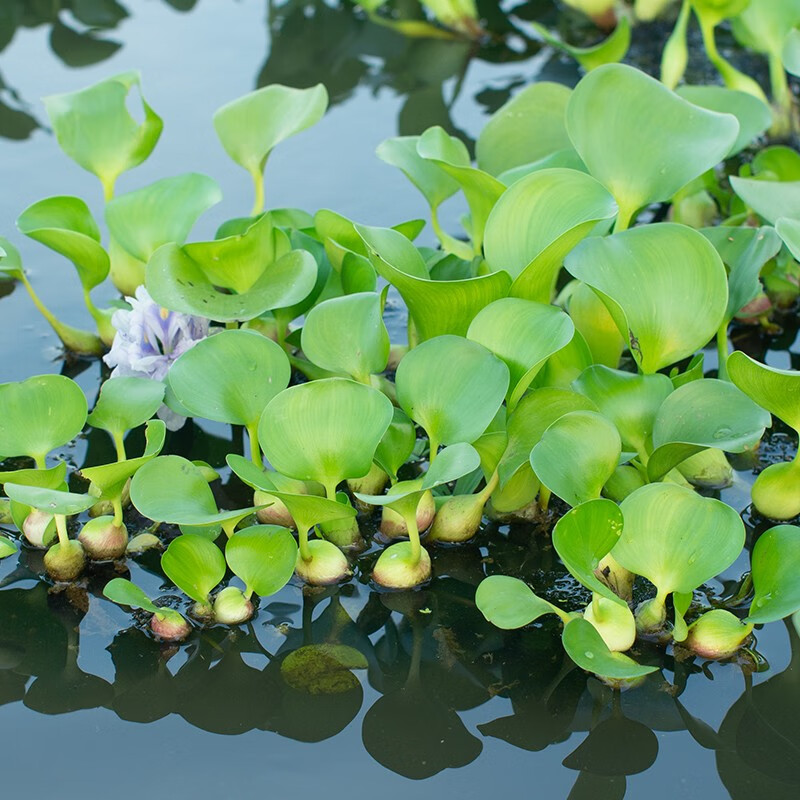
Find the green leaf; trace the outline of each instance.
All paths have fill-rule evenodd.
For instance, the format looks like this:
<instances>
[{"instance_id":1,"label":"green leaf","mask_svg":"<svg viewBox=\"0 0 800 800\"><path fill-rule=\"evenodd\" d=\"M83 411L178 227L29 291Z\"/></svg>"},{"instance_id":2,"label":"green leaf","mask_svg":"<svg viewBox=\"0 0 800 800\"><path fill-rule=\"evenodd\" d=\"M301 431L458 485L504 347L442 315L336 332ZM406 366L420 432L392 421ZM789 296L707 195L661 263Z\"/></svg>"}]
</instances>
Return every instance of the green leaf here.
<instances>
[{"instance_id":1,"label":"green leaf","mask_svg":"<svg viewBox=\"0 0 800 800\"><path fill-rule=\"evenodd\" d=\"M722 260L710 242L695 230L673 223L654 223L603 238L593 237L584 241L566 257L565 265L571 274L591 286L604 301L642 371L651 374L692 354L712 339L723 321L728 299L727 278Z\"/></svg>"},{"instance_id":2,"label":"green leaf","mask_svg":"<svg viewBox=\"0 0 800 800\"><path fill-rule=\"evenodd\" d=\"M0 559L8 557L16 553L19 549L17 543L5 536L0 535Z\"/></svg>"},{"instance_id":3,"label":"green leaf","mask_svg":"<svg viewBox=\"0 0 800 800\"><path fill-rule=\"evenodd\" d=\"M356 690L360 690L360 683L350 670L368 668L368 662L362 653L354 648L346 645L325 643L305 645L288 653L280 665L281 676L292 689L313 696L328 696L334 699L336 695L345 695Z\"/></svg>"},{"instance_id":4,"label":"green leaf","mask_svg":"<svg viewBox=\"0 0 800 800\"><path fill-rule=\"evenodd\" d=\"M781 59L786 33L800 24L800 6L793 0L762 0L762 2L753 2L746 4L742 11L732 21L732 29L737 40L749 49Z\"/></svg>"},{"instance_id":5,"label":"green leaf","mask_svg":"<svg viewBox=\"0 0 800 800\"><path fill-rule=\"evenodd\" d=\"M485 431L503 402L509 383L509 371L505 364L482 345L459 337L447 335L428 340L408 352L401 361L396 372L397 401L409 417L424 428L431 442L431 453L434 457L437 445L474 441Z\"/></svg>"},{"instance_id":6,"label":"green leaf","mask_svg":"<svg viewBox=\"0 0 800 800\"><path fill-rule=\"evenodd\" d=\"M772 125L772 111L761 99L749 93L720 86L700 86L682 85L675 91L679 96L700 107L712 111L734 115L739 123L739 133L727 157L735 155L747 147Z\"/></svg>"},{"instance_id":7,"label":"green leaf","mask_svg":"<svg viewBox=\"0 0 800 800\"><path fill-rule=\"evenodd\" d=\"M23 469L7 471L0 471L0 485L6 482L51 489L56 489L65 485L67 467L66 462L60 461L57 465L48 469Z\"/></svg>"},{"instance_id":8,"label":"green leaf","mask_svg":"<svg viewBox=\"0 0 800 800\"><path fill-rule=\"evenodd\" d=\"M171 541L161 559L161 567L168 579L189 597L201 605L208 605L211 591L220 583L226 572L225 559L221 551L213 542L202 536L188 534L184 534Z\"/></svg>"},{"instance_id":9,"label":"green leaf","mask_svg":"<svg viewBox=\"0 0 800 800\"><path fill-rule=\"evenodd\" d=\"M601 490L618 465L621 451L620 437L614 424L595 411L573 411L559 418L547 428L538 444L532 450L530 456L531 466L542 484L572 507L599 497Z\"/></svg>"},{"instance_id":10,"label":"green leaf","mask_svg":"<svg viewBox=\"0 0 800 800\"><path fill-rule=\"evenodd\" d=\"M108 255L100 243L100 232L85 202L77 197L57 196L39 201L28 207L17 219L16 224L21 232L67 258L75 267L84 290L88 291L103 282L108 275L110 264Z\"/></svg>"},{"instance_id":11,"label":"green leaf","mask_svg":"<svg viewBox=\"0 0 800 800\"><path fill-rule=\"evenodd\" d=\"M672 382L663 374L643 375L612 369L599 365L594 365L583 371L573 384L574 389L587 397L596 405L600 412L614 423L621 437L623 451L636 452L644 461L652 448L652 430L658 409L673 390Z\"/></svg>"},{"instance_id":12,"label":"green leaf","mask_svg":"<svg viewBox=\"0 0 800 800\"><path fill-rule=\"evenodd\" d=\"M784 42L782 52L782 59L785 70L795 76L800 76L800 30L794 28L787 33Z\"/></svg>"},{"instance_id":13,"label":"green leaf","mask_svg":"<svg viewBox=\"0 0 800 800\"><path fill-rule=\"evenodd\" d=\"M738 137L739 127L735 117L701 109L676 95L655 79L628 65L613 64L597 68L585 76L573 91L566 112L567 129L573 144L592 175L610 191L620 206L619 219L625 227L635 212L647 204L670 199L679 189L724 159Z\"/></svg>"},{"instance_id":14,"label":"green leaf","mask_svg":"<svg viewBox=\"0 0 800 800\"><path fill-rule=\"evenodd\" d=\"M417 145L417 152L423 158L438 166L458 183L466 199L470 211L469 228L475 254L481 253L485 224L491 210L505 189L505 185L488 173L471 166L468 152L463 142L455 137L451 136L439 125L428 129L421 135Z\"/></svg>"},{"instance_id":15,"label":"green leaf","mask_svg":"<svg viewBox=\"0 0 800 800\"><path fill-rule=\"evenodd\" d=\"M113 602L133 608L140 609L153 613L158 613L161 611L147 596L142 589L137 586L130 581L122 578L114 578L107 583L103 589L103 595Z\"/></svg>"},{"instance_id":16,"label":"green leaf","mask_svg":"<svg viewBox=\"0 0 800 800\"><path fill-rule=\"evenodd\" d=\"M254 592L262 598L274 594L286 585L293 575L297 558L298 548L294 538L288 529L275 525L256 525L238 531L226 544L225 558L233 573L244 581L247 592Z\"/></svg>"},{"instance_id":17,"label":"green leaf","mask_svg":"<svg viewBox=\"0 0 800 800\"><path fill-rule=\"evenodd\" d=\"M101 492L100 499L110 499L117 496L122 490L126 481L134 475L140 467L158 455L163 447L166 435L166 427L164 422L156 419L147 421L146 434L146 447L143 455L137 458L123 460L104 465L80 469L80 474L98 488Z\"/></svg>"},{"instance_id":18,"label":"green leaf","mask_svg":"<svg viewBox=\"0 0 800 800\"><path fill-rule=\"evenodd\" d=\"M552 537L553 544L559 556L572 576L590 590L614 602L624 602L594 574L601 561L613 548L618 542L623 530L623 516L617 504L608 499L598 498L581 504L568 511L556 524L553 530Z\"/></svg>"},{"instance_id":19,"label":"green leaf","mask_svg":"<svg viewBox=\"0 0 800 800\"><path fill-rule=\"evenodd\" d=\"M393 230L356 225L357 230L368 248L370 260L377 272L397 289L407 306L420 340L425 340L444 334L466 335L469 325L478 312L490 303L508 294L511 284L510 276L503 271L468 279L441 281L431 280L424 262L416 247L403 235Z\"/></svg>"},{"instance_id":20,"label":"green leaf","mask_svg":"<svg viewBox=\"0 0 800 800\"><path fill-rule=\"evenodd\" d=\"M617 214L617 206L612 197L600 183L585 173L570 169L552 168L535 172L515 182L502 196L494 207L486 224L485 253L487 262L493 270L506 270L514 280L511 290L512 295L546 303L550 302L558 273L567 254L603 220L610 220Z\"/></svg>"},{"instance_id":21,"label":"green leaf","mask_svg":"<svg viewBox=\"0 0 800 800\"><path fill-rule=\"evenodd\" d=\"M750 449L758 443L766 428L771 426L771 416L734 385L726 381L711 379L703 379L689 382L678 388L665 399L656 416L653 428L653 451L647 464L648 475L651 481L659 480L673 468L691 456L708 448L715 448L731 453L738 453Z\"/></svg>"},{"instance_id":22,"label":"green leaf","mask_svg":"<svg viewBox=\"0 0 800 800\"><path fill-rule=\"evenodd\" d=\"M631 37L630 24L628 17L622 16L609 36L597 44L589 47L576 47L564 42L550 32L543 26L535 22L530 24L543 39L546 43L574 58L587 72L606 64L619 62L623 60L629 49Z\"/></svg>"},{"instance_id":23,"label":"green leaf","mask_svg":"<svg viewBox=\"0 0 800 800\"><path fill-rule=\"evenodd\" d=\"M335 372L343 372L364 383L368 383L370 375L382 372L386 367L388 361L390 346L389 334L383 321L381 295L371 292L363 292L326 300L309 311L302 328L301 347L307 358L322 368Z\"/></svg>"},{"instance_id":24,"label":"green leaf","mask_svg":"<svg viewBox=\"0 0 800 800\"><path fill-rule=\"evenodd\" d=\"M181 248L174 244L167 244L160 248L148 263L146 273L146 286L152 298L161 305L171 310L207 317L223 322L250 320L269 310L290 306L303 300L314 288L317 270L316 262L311 254L302 250L292 250L267 265L251 285L243 293L231 294L217 289L215 283L193 259ZM266 262L258 260L262 266ZM219 255L221 260L227 256Z\"/></svg>"},{"instance_id":25,"label":"green leaf","mask_svg":"<svg viewBox=\"0 0 800 800\"><path fill-rule=\"evenodd\" d=\"M489 622L502 629L514 629L524 627L545 614L560 613L560 610L547 601L539 597L522 581L516 578L500 575L492 575L481 581L476 591L475 604Z\"/></svg>"},{"instance_id":26,"label":"green leaf","mask_svg":"<svg viewBox=\"0 0 800 800\"><path fill-rule=\"evenodd\" d=\"M254 331L244 330L224 330L199 342L184 353L171 365L168 375L169 386L181 405L194 416L225 423L251 427L256 425L265 407L276 395L287 387L291 376L291 368L285 352L277 343Z\"/></svg>"},{"instance_id":27,"label":"green leaf","mask_svg":"<svg viewBox=\"0 0 800 800\"><path fill-rule=\"evenodd\" d=\"M605 643L600 634L591 623L583 619L573 619L565 626L562 636L562 642L565 650L576 665L585 670L609 679L620 680L631 680L639 678L656 671L657 667L640 665L625 654L611 651Z\"/></svg>"},{"instance_id":28,"label":"green leaf","mask_svg":"<svg viewBox=\"0 0 800 800\"><path fill-rule=\"evenodd\" d=\"M265 408L259 423L259 439L270 463L277 471L299 480L317 480L325 486L330 500L335 498L335 486L344 479L363 477L369 471L376 448L392 419L392 405L386 396L372 388L348 379L330 378L290 387L276 396Z\"/></svg>"},{"instance_id":29,"label":"green leaf","mask_svg":"<svg viewBox=\"0 0 800 800\"><path fill-rule=\"evenodd\" d=\"M151 379L132 377L117 377L106 380L101 387L99 397L93 410L87 418L87 423L93 427L105 430L115 438L124 436L126 432L139 426L151 419L163 402L165 387L163 383Z\"/></svg>"},{"instance_id":30,"label":"green leaf","mask_svg":"<svg viewBox=\"0 0 800 800\"><path fill-rule=\"evenodd\" d=\"M228 103L216 111L213 117L214 127L223 146L230 157L249 172L259 184L269 153L282 141L312 126L322 118L328 105L328 95L324 86L319 84L307 89L298 89L274 84L254 91ZM260 211L264 200L257 195L255 211Z\"/></svg>"},{"instance_id":31,"label":"green leaf","mask_svg":"<svg viewBox=\"0 0 800 800\"><path fill-rule=\"evenodd\" d=\"M483 127L476 143L476 154L478 167L493 175L498 175L510 169L538 161L560 150L571 147L565 124L565 111L571 93L570 89L561 84L543 81L533 83L523 89L491 116Z\"/></svg>"},{"instance_id":32,"label":"green leaf","mask_svg":"<svg viewBox=\"0 0 800 800\"><path fill-rule=\"evenodd\" d=\"M8 497L12 500L51 514L68 516L81 513L96 503L97 498L87 494L79 494L53 489L5 482L5 491Z\"/></svg>"},{"instance_id":33,"label":"green leaf","mask_svg":"<svg viewBox=\"0 0 800 800\"><path fill-rule=\"evenodd\" d=\"M581 334L590 350L594 363L612 368L618 366L625 344L624 340L606 306L596 293L585 282L573 281L571 285L566 287L562 296L568 292L568 311L576 330Z\"/></svg>"},{"instance_id":34,"label":"green leaf","mask_svg":"<svg viewBox=\"0 0 800 800\"><path fill-rule=\"evenodd\" d=\"M509 369L510 381L507 396L509 411L514 408L548 358L570 342L574 333L574 327L569 317L562 310L549 305L519 298L508 297L495 301L480 311L473 320L466 337L483 345L503 361Z\"/></svg>"},{"instance_id":35,"label":"green leaf","mask_svg":"<svg viewBox=\"0 0 800 800\"><path fill-rule=\"evenodd\" d=\"M173 455L157 457L142 466L132 478L130 490L131 502L141 514L155 521L214 530L218 526L227 524L231 526L257 509L252 507L236 510L219 512L212 492L201 469L182 457Z\"/></svg>"},{"instance_id":36,"label":"green leaf","mask_svg":"<svg viewBox=\"0 0 800 800\"><path fill-rule=\"evenodd\" d=\"M620 503L625 522L622 536L612 552L613 557L626 569L651 581L657 588L659 597L664 598L669 592L691 592L729 567L741 553L745 535L743 522L734 509L718 500L699 496L693 491L674 484L654 483L640 487Z\"/></svg>"},{"instance_id":37,"label":"green leaf","mask_svg":"<svg viewBox=\"0 0 800 800\"><path fill-rule=\"evenodd\" d=\"M44 98L45 107L58 142L64 152L86 170L98 176L103 184L107 200L112 196L114 185L119 175L143 162L153 150L160 136L163 126L162 120L140 95L143 118L138 124L128 110L129 95L134 88L140 93L140 74L132 71L111 77L83 90Z\"/></svg>"},{"instance_id":38,"label":"green leaf","mask_svg":"<svg viewBox=\"0 0 800 800\"><path fill-rule=\"evenodd\" d=\"M796 220L800 219L800 180L788 181L768 180L730 176L730 184L734 191L745 204L757 214L773 225L781 218L786 217Z\"/></svg>"},{"instance_id":39,"label":"green leaf","mask_svg":"<svg viewBox=\"0 0 800 800\"><path fill-rule=\"evenodd\" d=\"M414 424L402 410L394 407L392 421L383 436L376 450L374 458L375 463L388 474L394 482L397 478L397 472L406 462L412 454L416 441L416 430Z\"/></svg>"},{"instance_id":40,"label":"green leaf","mask_svg":"<svg viewBox=\"0 0 800 800\"><path fill-rule=\"evenodd\" d=\"M24 275L21 257L19 251L4 237L0 236L0 268L0 278L7 278L13 280L20 280Z\"/></svg>"},{"instance_id":41,"label":"green leaf","mask_svg":"<svg viewBox=\"0 0 800 800\"><path fill-rule=\"evenodd\" d=\"M768 623L782 619L795 613L800 607L800 582L797 578L800 573L800 528L792 525L778 525L767 530L758 538L752 552L751 571L755 594L746 622L755 623Z\"/></svg>"},{"instance_id":42,"label":"green leaf","mask_svg":"<svg viewBox=\"0 0 800 800\"><path fill-rule=\"evenodd\" d=\"M167 243L183 244L193 226L201 214L221 201L222 193L217 183L210 177L197 173L187 173L159 180L149 185L115 198L106 205L105 218L112 237L129 255L142 262L146 263L157 249Z\"/></svg>"},{"instance_id":43,"label":"green leaf","mask_svg":"<svg viewBox=\"0 0 800 800\"><path fill-rule=\"evenodd\" d=\"M699 229L701 233L712 243L728 269L728 303L724 320L729 321L748 303L762 291L759 275L764 265L777 254L781 246L780 238L773 228L765 226L759 228L721 226Z\"/></svg>"},{"instance_id":44,"label":"green leaf","mask_svg":"<svg viewBox=\"0 0 800 800\"><path fill-rule=\"evenodd\" d=\"M80 387L70 379L60 375L42 375L32 377L20 382L0 384L0 457L26 455L42 462L50 451L71 441L82 429L86 420L88 407L86 399Z\"/></svg>"},{"instance_id":45,"label":"green leaf","mask_svg":"<svg viewBox=\"0 0 800 800\"><path fill-rule=\"evenodd\" d=\"M756 361L740 351L736 351L728 358L728 370L731 381L749 397L759 405L781 420L796 431L800 432L800 371L776 369Z\"/></svg>"},{"instance_id":46,"label":"green leaf","mask_svg":"<svg viewBox=\"0 0 800 800\"><path fill-rule=\"evenodd\" d=\"M499 464L498 470L501 488L505 486L519 470L525 467L530 468L529 457L532 449L540 440L546 429L559 418L573 411L596 411L597 407L593 401L577 393L564 388L544 387L533 391L522 399L507 421L508 444Z\"/></svg>"},{"instance_id":47,"label":"green leaf","mask_svg":"<svg viewBox=\"0 0 800 800\"><path fill-rule=\"evenodd\" d=\"M776 221L775 229L780 238L787 247L796 260L800 255L800 220L791 219L783 217Z\"/></svg>"}]
</instances>

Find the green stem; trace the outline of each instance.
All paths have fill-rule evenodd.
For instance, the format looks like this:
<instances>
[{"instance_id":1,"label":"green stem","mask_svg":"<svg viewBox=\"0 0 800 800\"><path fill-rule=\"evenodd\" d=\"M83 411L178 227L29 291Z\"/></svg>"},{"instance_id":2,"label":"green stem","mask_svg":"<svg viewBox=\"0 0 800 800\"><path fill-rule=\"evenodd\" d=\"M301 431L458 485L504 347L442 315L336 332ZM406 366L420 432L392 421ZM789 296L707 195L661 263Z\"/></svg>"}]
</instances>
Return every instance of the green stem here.
<instances>
[{"instance_id":1,"label":"green stem","mask_svg":"<svg viewBox=\"0 0 800 800\"><path fill-rule=\"evenodd\" d=\"M560 618L565 625L571 621L573 617L569 614L561 609L557 606L551 603L548 603L553 612Z\"/></svg>"},{"instance_id":2,"label":"green stem","mask_svg":"<svg viewBox=\"0 0 800 800\"><path fill-rule=\"evenodd\" d=\"M34 459L37 469L47 469L46 460L46 454L43 455L38 455L34 456Z\"/></svg>"},{"instance_id":3,"label":"green stem","mask_svg":"<svg viewBox=\"0 0 800 800\"><path fill-rule=\"evenodd\" d=\"M127 460L126 450L124 443L123 433L116 431L112 433L112 436L116 450L117 461L120 462Z\"/></svg>"},{"instance_id":4,"label":"green stem","mask_svg":"<svg viewBox=\"0 0 800 800\"><path fill-rule=\"evenodd\" d=\"M727 363L729 352L727 333L728 324L726 320L717 330L716 339L718 359L718 378L721 380L728 380Z\"/></svg>"},{"instance_id":5,"label":"green stem","mask_svg":"<svg viewBox=\"0 0 800 800\"><path fill-rule=\"evenodd\" d=\"M265 205L263 168L262 170L251 170L251 174L254 188L254 204L251 212L251 216L256 216L263 213Z\"/></svg>"},{"instance_id":6,"label":"green stem","mask_svg":"<svg viewBox=\"0 0 800 800\"><path fill-rule=\"evenodd\" d=\"M416 506L414 506L413 512L404 514L404 518L407 526L409 540L411 547L411 553L412 565L416 566L420 562L421 556L421 546L416 514Z\"/></svg>"},{"instance_id":7,"label":"green stem","mask_svg":"<svg viewBox=\"0 0 800 800\"><path fill-rule=\"evenodd\" d=\"M543 511L547 511L549 504L551 496L551 492L548 488L541 484L539 492L539 499L538 504L542 512Z\"/></svg>"},{"instance_id":8,"label":"green stem","mask_svg":"<svg viewBox=\"0 0 800 800\"><path fill-rule=\"evenodd\" d=\"M309 538L308 534L309 530L308 526L301 526L298 522L297 524L299 545L299 549L301 557L307 563L312 560L312 554L309 545Z\"/></svg>"},{"instance_id":9,"label":"green stem","mask_svg":"<svg viewBox=\"0 0 800 800\"><path fill-rule=\"evenodd\" d=\"M115 187L116 177L107 180L101 177L102 187L103 185L104 200L107 204L111 199L113 199Z\"/></svg>"},{"instance_id":10,"label":"green stem","mask_svg":"<svg viewBox=\"0 0 800 800\"><path fill-rule=\"evenodd\" d=\"M59 543L60 545L65 546L69 543L69 539L66 524L66 517L63 515L54 515L56 526Z\"/></svg>"},{"instance_id":11,"label":"green stem","mask_svg":"<svg viewBox=\"0 0 800 800\"><path fill-rule=\"evenodd\" d=\"M229 540L234 534L236 526L239 520L235 519L220 523L226 536Z\"/></svg>"},{"instance_id":12,"label":"green stem","mask_svg":"<svg viewBox=\"0 0 800 800\"><path fill-rule=\"evenodd\" d=\"M438 453L439 443L436 437L430 434L429 435L429 464L432 465Z\"/></svg>"},{"instance_id":13,"label":"green stem","mask_svg":"<svg viewBox=\"0 0 800 800\"><path fill-rule=\"evenodd\" d=\"M496 468L483 490L478 494L484 504L486 503L499 484L499 472Z\"/></svg>"},{"instance_id":14,"label":"green stem","mask_svg":"<svg viewBox=\"0 0 800 800\"><path fill-rule=\"evenodd\" d=\"M228 330L235 330L239 328L239 323L236 321L227 321L225 324L225 329Z\"/></svg>"},{"instance_id":15,"label":"green stem","mask_svg":"<svg viewBox=\"0 0 800 800\"><path fill-rule=\"evenodd\" d=\"M123 512L121 496L117 495L111 500L114 511L114 527L121 527L123 523Z\"/></svg>"},{"instance_id":16,"label":"green stem","mask_svg":"<svg viewBox=\"0 0 800 800\"><path fill-rule=\"evenodd\" d=\"M337 502L337 490L338 482L331 483L324 483L326 494L327 499Z\"/></svg>"},{"instance_id":17,"label":"green stem","mask_svg":"<svg viewBox=\"0 0 800 800\"><path fill-rule=\"evenodd\" d=\"M473 248L469 244L449 235L441 228L438 217L438 207L431 207L431 221L432 227L437 237L441 243L444 249L465 260L470 261L474 258Z\"/></svg>"},{"instance_id":18,"label":"green stem","mask_svg":"<svg viewBox=\"0 0 800 800\"><path fill-rule=\"evenodd\" d=\"M627 230L629 227L636 209L620 205L619 208L617 218L613 230L614 233L618 233Z\"/></svg>"},{"instance_id":19,"label":"green stem","mask_svg":"<svg viewBox=\"0 0 800 800\"><path fill-rule=\"evenodd\" d=\"M247 426L251 453L251 459L256 466L263 469L263 464L261 456L260 446L258 436L258 421Z\"/></svg>"}]
</instances>

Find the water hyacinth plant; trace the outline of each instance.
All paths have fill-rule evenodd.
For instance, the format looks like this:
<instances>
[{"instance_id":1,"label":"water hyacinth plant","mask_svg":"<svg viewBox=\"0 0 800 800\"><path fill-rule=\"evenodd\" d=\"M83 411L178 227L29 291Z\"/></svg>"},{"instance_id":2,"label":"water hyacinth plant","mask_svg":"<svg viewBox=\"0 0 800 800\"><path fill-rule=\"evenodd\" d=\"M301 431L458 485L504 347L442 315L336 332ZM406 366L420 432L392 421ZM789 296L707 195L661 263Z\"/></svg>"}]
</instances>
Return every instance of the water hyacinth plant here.
<instances>
[{"instance_id":1,"label":"water hyacinth plant","mask_svg":"<svg viewBox=\"0 0 800 800\"><path fill-rule=\"evenodd\" d=\"M797 374L730 351L729 328L750 304L791 283L800 249L800 172L785 151L753 150L771 122L763 100L726 89L669 86L598 51L579 54L591 69L573 89L542 83L523 89L489 120L474 150L439 126L381 143L377 156L401 170L423 195L438 247L417 245L425 220L367 226L328 209L267 208L263 170L277 144L319 122L328 104L326 89L267 86L220 108L212 123L226 152L253 180L251 216L228 219L211 239L192 237L193 224L222 197L215 180L195 173L167 178L115 197L116 179L150 155L163 123L145 102L141 124L128 115L124 101L139 85L133 72L47 103L61 147L104 185L108 247L82 199L50 197L22 212L19 230L73 262L100 336L73 344L69 332L57 331L68 347L100 356L111 369L90 415L83 390L65 376L42 376L0 386L0 454L8 513L28 544L48 549L44 570L57 582L76 580L89 562L130 559L147 543L165 550L146 562L183 596L166 604L120 576L104 585L107 599L149 613L148 629L161 640L180 641L200 627L245 625L257 612L257 602L292 584L319 588L355 579L372 583L387 605L417 612L436 573L452 575L447 555L484 536L486 516L551 535L556 557L572 582L566 596L522 581L520 565L482 558L470 577L479 614L500 629L560 625L559 655L617 688L647 683L657 646L710 659L738 658L765 624L798 612L796 527L779 524L756 540L736 602L716 596L711 584L738 563L747 542L739 508L703 494L742 484L726 454L753 459L774 417L798 432ZM796 458L764 468L752 487L752 504L761 515L786 522L799 514ZM54 455L87 426L107 433L115 454L74 471ZM192 437L209 436L205 422L231 430L231 439L216 438L215 469L192 460ZM109 275L128 299L110 318L89 295ZM693 9L710 49L719 17L705 3L683 3L677 24ZM408 307L407 337L400 341L386 314L390 288ZM444 229L439 207L458 196L467 210L458 231ZM25 282L17 252L3 239L3 273ZM327 668L348 672L362 660L328 652ZM0 557L12 558L19 545L9 536L0 537ZM716 351L718 370L704 374L704 351ZM741 18L755 37L760 17ZM637 2L642 18L658 11ZM283 670L297 684L302 669ZM200 423L175 432L189 416Z\"/></svg>"}]
</instances>

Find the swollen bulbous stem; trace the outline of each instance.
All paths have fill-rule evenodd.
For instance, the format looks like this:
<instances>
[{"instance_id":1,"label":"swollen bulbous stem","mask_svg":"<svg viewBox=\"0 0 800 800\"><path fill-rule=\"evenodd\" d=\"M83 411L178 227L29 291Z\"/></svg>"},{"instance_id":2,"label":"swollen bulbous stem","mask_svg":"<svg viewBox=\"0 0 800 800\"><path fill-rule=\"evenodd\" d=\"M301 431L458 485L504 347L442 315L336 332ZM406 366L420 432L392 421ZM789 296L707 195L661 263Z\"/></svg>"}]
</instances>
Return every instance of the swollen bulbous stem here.
<instances>
[{"instance_id":1,"label":"swollen bulbous stem","mask_svg":"<svg viewBox=\"0 0 800 800\"><path fill-rule=\"evenodd\" d=\"M635 613L637 630L644 633L656 633L662 629L666 621L666 594L659 590L656 596L640 604L637 608Z\"/></svg>"}]
</instances>

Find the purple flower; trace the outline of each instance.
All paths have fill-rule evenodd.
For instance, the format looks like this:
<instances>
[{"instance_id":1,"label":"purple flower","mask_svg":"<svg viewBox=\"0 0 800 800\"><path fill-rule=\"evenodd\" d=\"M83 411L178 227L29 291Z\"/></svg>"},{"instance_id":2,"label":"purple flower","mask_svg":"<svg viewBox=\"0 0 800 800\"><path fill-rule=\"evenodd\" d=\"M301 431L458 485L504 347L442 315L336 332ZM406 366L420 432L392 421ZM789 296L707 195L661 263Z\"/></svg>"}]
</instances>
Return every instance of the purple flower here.
<instances>
[{"instance_id":1,"label":"purple flower","mask_svg":"<svg viewBox=\"0 0 800 800\"><path fill-rule=\"evenodd\" d=\"M131 310L118 310L113 314L112 325L117 331L111 349L103 359L108 366L114 367L110 377L144 377L163 382L172 363L181 355L209 334L209 319L168 311L154 302L143 285L136 289L135 296L126 298L131 306ZM157 416L162 419L170 430L177 430L184 424L185 418L162 404Z\"/></svg>"}]
</instances>

